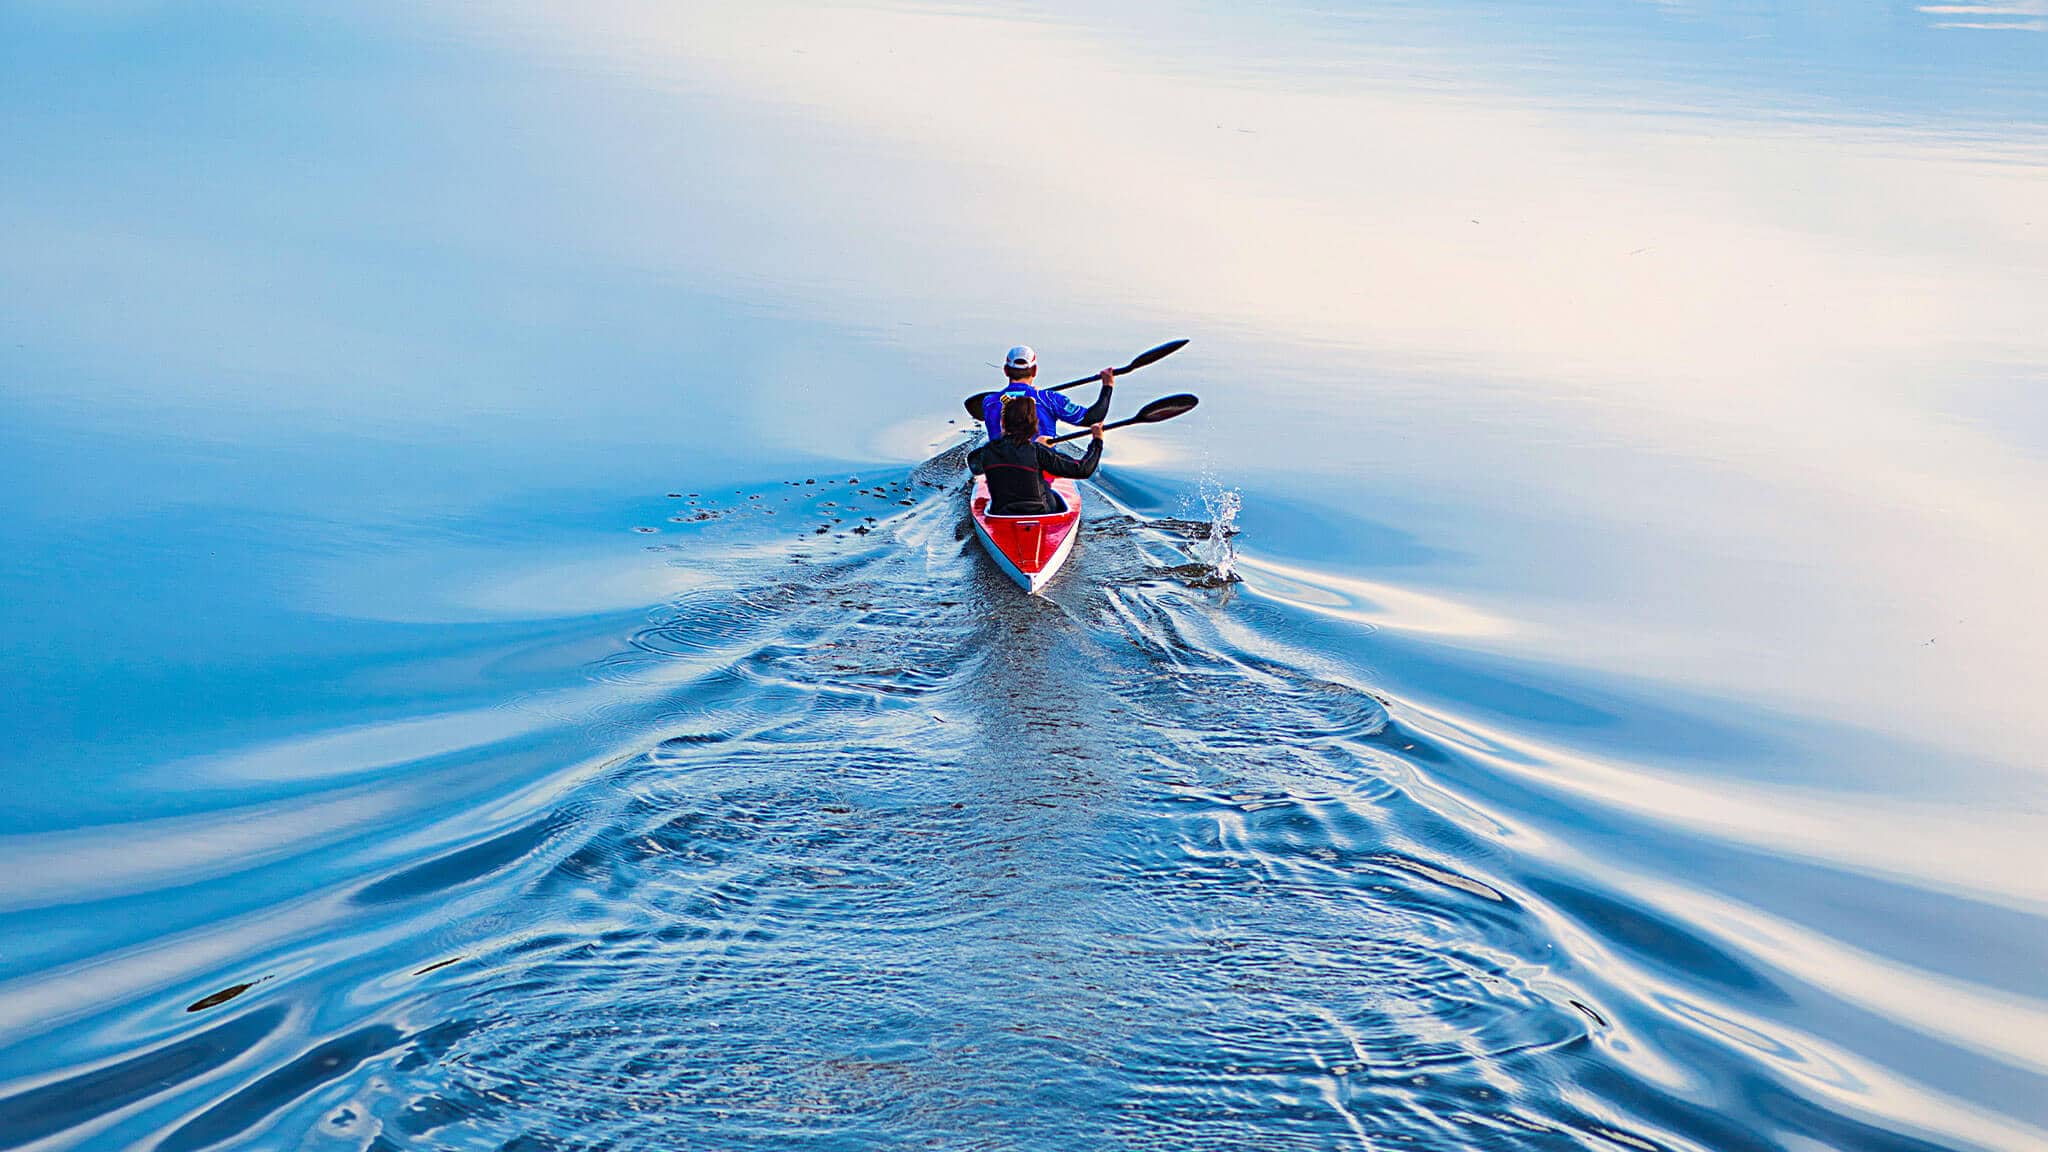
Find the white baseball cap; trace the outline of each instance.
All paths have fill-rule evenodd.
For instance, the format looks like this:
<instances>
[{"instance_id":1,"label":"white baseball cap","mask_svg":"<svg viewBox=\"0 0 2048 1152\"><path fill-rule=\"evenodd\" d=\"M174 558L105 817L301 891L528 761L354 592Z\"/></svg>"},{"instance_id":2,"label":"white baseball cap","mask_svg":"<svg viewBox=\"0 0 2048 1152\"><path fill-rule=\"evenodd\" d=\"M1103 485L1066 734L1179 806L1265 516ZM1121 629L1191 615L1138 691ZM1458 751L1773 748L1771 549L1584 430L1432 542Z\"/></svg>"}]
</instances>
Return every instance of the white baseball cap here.
<instances>
[{"instance_id":1,"label":"white baseball cap","mask_svg":"<svg viewBox=\"0 0 2048 1152\"><path fill-rule=\"evenodd\" d=\"M1035 369L1037 362L1036 352L1028 346L1017 346L1010 349L1006 356L1005 367L1014 370Z\"/></svg>"}]
</instances>

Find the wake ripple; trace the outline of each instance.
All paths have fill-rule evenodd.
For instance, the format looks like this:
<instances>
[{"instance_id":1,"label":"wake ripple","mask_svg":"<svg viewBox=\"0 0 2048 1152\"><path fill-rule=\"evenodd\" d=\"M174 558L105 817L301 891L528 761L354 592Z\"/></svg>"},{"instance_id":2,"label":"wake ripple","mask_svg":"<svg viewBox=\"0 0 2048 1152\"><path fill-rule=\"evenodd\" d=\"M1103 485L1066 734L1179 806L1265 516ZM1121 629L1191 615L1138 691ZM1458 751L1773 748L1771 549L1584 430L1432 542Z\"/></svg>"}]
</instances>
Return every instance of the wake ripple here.
<instances>
[{"instance_id":1,"label":"wake ripple","mask_svg":"<svg viewBox=\"0 0 2048 1152\"><path fill-rule=\"evenodd\" d=\"M0 1097L0 1148L86 1133L170 1150L322 1140L365 1148L1286 1148L1933 1149L1863 1104L1848 1108L1573 959L1590 948L1576 924L1630 924L1628 907L1517 851L1518 830L1450 783L1466 754L1361 682L1354 663L1291 645L1229 602L1229 582L1187 578L1203 535L1096 503L1073 570L1043 599L1023 599L964 542L956 461L940 459L873 489L894 508L864 538L768 539L721 521L675 551L720 579L666 603L591 670L609 696L576 737L606 750L498 797L487 830L304 897L348 926L274 942L261 977L195 1004L204 1028L144 1053L77 1069ZM1639 914L1620 940L1694 978L1683 998L1726 997L1724 1018L1789 995L1739 957ZM1716 1104L1727 1090L1764 1103L1775 1128L1742 1124Z\"/></svg>"}]
</instances>

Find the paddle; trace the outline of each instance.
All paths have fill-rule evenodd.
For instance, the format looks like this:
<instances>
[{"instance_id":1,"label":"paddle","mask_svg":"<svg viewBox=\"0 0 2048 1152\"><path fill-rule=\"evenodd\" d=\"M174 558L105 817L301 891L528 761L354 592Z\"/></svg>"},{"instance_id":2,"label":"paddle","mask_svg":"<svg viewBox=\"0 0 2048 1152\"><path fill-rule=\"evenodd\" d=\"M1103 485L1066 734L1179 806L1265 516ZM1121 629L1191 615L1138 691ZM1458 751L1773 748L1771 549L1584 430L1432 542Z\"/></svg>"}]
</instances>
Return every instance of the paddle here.
<instances>
[{"instance_id":1,"label":"paddle","mask_svg":"<svg viewBox=\"0 0 2048 1152\"><path fill-rule=\"evenodd\" d=\"M1104 431L1141 423L1157 423L1179 416L1197 407L1199 398L1191 394L1176 394L1160 398L1145 405L1134 415L1126 419L1103 425ZM1049 443L1058 443L1088 436L1092 433L1085 430L1053 438Z\"/></svg>"},{"instance_id":2,"label":"paddle","mask_svg":"<svg viewBox=\"0 0 2048 1152\"><path fill-rule=\"evenodd\" d=\"M1140 354L1124 367L1115 370L1115 374L1119 376L1156 362L1178 350L1188 343L1188 339L1179 339L1162 344ZM984 391L966 399L963 404L968 414L978 421L984 419L984 405L988 397L997 393L990 391ZM1091 375L1052 387L1039 390L1043 392L1068 390L1098 380L1100 375Z\"/></svg>"}]
</instances>

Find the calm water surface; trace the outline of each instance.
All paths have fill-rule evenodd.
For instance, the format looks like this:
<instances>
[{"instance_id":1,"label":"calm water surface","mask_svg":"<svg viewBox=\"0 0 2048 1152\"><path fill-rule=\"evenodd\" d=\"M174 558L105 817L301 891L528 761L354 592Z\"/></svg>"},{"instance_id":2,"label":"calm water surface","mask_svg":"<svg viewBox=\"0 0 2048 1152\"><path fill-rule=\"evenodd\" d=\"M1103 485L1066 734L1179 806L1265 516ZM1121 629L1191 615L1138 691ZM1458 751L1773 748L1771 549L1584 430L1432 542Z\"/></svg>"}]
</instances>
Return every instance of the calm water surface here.
<instances>
[{"instance_id":1,"label":"calm water surface","mask_svg":"<svg viewBox=\"0 0 2048 1152\"><path fill-rule=\"evenodd\" d=\"M2048 9L2030 0L1916 6L1025 4L68 4L0 6L0 1148L1144 1148L2033 1149L2048 1141L2048 368ZM1123 382L1117 412L1172 390L1204 398L1187 418L1113 437L1073 565L1041 600L1017 595L962 531L961 399L1021 340L1062 380L1182 335L1190 347Z\"/></svg>"}]
</instances>

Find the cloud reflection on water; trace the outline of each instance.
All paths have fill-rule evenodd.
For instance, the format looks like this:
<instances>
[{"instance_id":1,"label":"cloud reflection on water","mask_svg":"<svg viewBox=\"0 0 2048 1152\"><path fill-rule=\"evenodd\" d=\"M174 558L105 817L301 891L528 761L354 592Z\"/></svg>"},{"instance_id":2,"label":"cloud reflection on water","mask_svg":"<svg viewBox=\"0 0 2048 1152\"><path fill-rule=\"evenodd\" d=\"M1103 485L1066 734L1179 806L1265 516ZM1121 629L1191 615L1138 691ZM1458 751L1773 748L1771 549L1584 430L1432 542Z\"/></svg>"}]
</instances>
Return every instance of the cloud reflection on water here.
<instances>
[{"instance_id":1,"label":"cloud reflection on water","mask_svg":"<svg viewBox=\"0 0 2048 1152\"><path fill-rule=\"evenodd\" d=\"M814 635L734 642L717 622L835 613L799 590L714 614L703 631L646 640L652 672L618 681L611 625L487 644L433 674L420 652L443 630L643 608L705 585L697 574L614 557L588 508L563 512L545 490L562 478L604 490L599 504L672 464L732 482L885 442L919 454L905 413L956 413L987 354L1024 330L1059 356L1087 359L1189 334L1200 349L1145 380L1191 376L1201 419L1118 441L1119 484L1208 453L1248 495L1243 565L1260 595L1214 615L1217 629L1278 600L1386 629L1368 644L1336 625L1302 646L1377 662L1435 773L1463 777L1434 801L1502 866L1546 861L1558 938L1602 977L1732 1043L1813 1059L1844 1113L1869 1107L2024 1147L2023 1096L1952 1050L2019 1073L2045 1061L2032 969L1964 943L1893 940L1935 923L1997 939L2010 953L2037 908L2047 408L2035 387L2048 356L2048 147L2038 122L1890 104L1832 117L1795 92L1750 90L1704 68L1654 76L1646 65L1625 91L1574 83L1577 11L1527 21L1541 69L1511 69L1447 25L1473 11L1156 5L1090 15L912 6L594 4L442 7L437 35L416 8L328 15L328 23L233 12L178 25L190 56L159 52L152 9L62 14L123 32L17 58L72 102L7 104L1 127L44 161L0 189L5 317L26 334L0 382L39 421L103 431L141 425L158 452L10 427L34 529L23 627L65 657L87 735L23 724L41 769L28 830L0 853L41 864L11 896L47 948L0 1000L0 1031L142 1002L169 981L194 983L163 1000L174 1013L252 953L286 950L363 905L293 899L374 864L417 875L418 857L556 807L558 787L678 738L639 783L655 791L814 707L812 687L872 675L895 694L817 690L962 732L905 661L794 671ZM1744 950L1808 984L1812 1019L1768 1019L1686 998L1669 970ZM1321 739L1388 721L1363 688L1194 697L1160 714L1198 748L1205 722L1299 699L1356 706L1270 729L1255 744ZM947 507L900 539L907 617L970 570ZM1691 924L1675 953L1625 956L1641 924ZM110 715L121 669L146 666L129 734ZM377 682L330 702L334 720L293 715L335 679ZM1835 1001L1920 1034L1905 1045L1846 1020ZM110 931L101 901L148 905L160 920ZM1701 719L1648 737L1660 691ZM522 668L568 667L574 689L518 689ZM1954 750L2005 755L2033 778L2015 785ZM1816 728L1796 750L1728 735ZM1640 1055L1644 1075L1683 1082L1698 1069ZM167 717L226 747L185 755ZM305 654L335 632L360 645L321 663ZM1163 596L1185 625L1209 619L1204 605ZM1291 542L1261 512L1294 501ZM80 820L87 802L124 809L122 823ZM1210 689L1257 681L1225 662ZM1170 616L1116 638L1171 636Z\"/></svg>"},{"instance_id":2,"label":"cloud reflection on water","mask_svg":"<svg viewBox=\"0 0 2048 1152\"><path fill-rule=\"evenodd\" d=\"M1210 75L1087 27L918 7L666 6L623 1L590 7L450 8L460 28L587 71L602 95L544 130L572 135L603 107L605 148L575 149L571 167L631 175L691 204L691 236L647 232L640 196L577 183L600 207L582 238L615 258L709 285L733 284L870 332L899 317L977 331L1006 314L1037 330L1133 325L1224 336L1224 355L1309 359L1325 378L1305 387L1267 379L1251 432L1288 439L1291 468L1328 477L1352 453L1405 450L1370 439L1397 413L1412 438L1471 454L1405 478L1466 496L1512 488L1545 507L1628 535L1626 592L1558 612L1618 665L1637 659L1631 634L1718 631L1740 639L1736 654L1709 643L1668 673L1885 723L1869 702L1902 693L1955 722L1971 742L2011 757L2044 740L2035 572L2047 561L2044 446L1955 405L1970 376L2047 363L2048 157L2038 125L1947 135L1938 121L1884 125L1660 114L1561 103L1478 80L1415 84L1415 50L1361 53L1341 75L1263 57ZM705 93L758 126L743 150L703 151L666 144ZM1480 408L1488 419L1565 430L1559 438L1473 434ZM1333 413L1328 370L1348 362L1355 376ZM1227 451L1258 462L1265 452L1240 438ZM1449 43L1422 58L1456 62Z\"/></svg>"}]
</instances>

